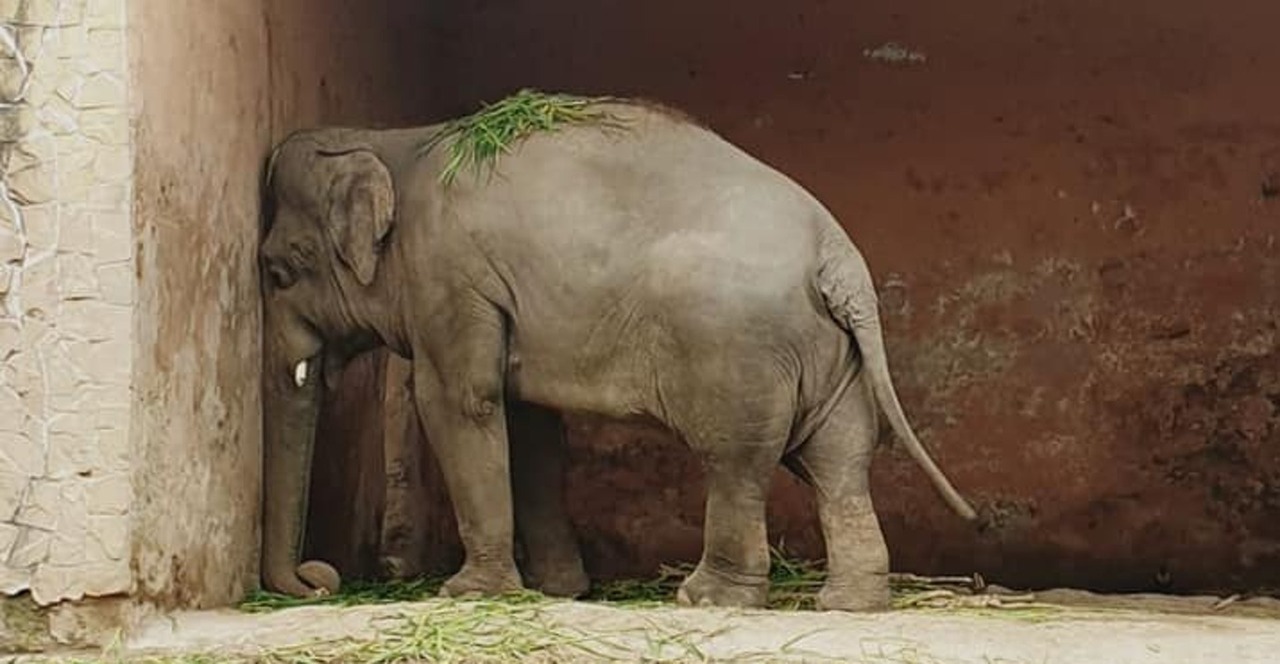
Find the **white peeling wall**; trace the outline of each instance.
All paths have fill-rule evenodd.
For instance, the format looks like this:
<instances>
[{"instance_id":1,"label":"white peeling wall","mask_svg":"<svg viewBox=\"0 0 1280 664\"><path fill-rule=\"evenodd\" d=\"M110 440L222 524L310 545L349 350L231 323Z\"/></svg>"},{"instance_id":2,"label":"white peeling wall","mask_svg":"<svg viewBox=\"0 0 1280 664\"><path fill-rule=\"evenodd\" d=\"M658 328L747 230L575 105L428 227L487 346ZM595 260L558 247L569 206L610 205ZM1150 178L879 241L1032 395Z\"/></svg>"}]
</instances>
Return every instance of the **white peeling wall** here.
<instances>
[{"instance_id":1,"label":"white peeling wall","mask_svg":"<svg viewBox=\"0 0 1280 664\"><path fill-rule=\"evenodd\" d=\"M131 584L128 537L131 497L129 455L134 285L130 220L132 166L125 80L124 0L0 0L0 158L4 179L0 191L0 443L0 596L30 590L38 603L127 592Z\"/></svg>"}]
</instances>

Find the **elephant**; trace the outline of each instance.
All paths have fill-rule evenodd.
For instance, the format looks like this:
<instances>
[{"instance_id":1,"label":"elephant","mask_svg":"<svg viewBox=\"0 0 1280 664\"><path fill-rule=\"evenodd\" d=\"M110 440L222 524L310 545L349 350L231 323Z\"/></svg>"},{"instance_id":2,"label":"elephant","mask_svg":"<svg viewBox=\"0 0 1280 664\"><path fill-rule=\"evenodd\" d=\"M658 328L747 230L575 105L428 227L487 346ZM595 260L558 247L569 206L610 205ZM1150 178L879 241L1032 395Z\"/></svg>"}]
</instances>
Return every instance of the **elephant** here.
<instances>
[{"instance_id":1,"label":"elephant","mask_svg":"<svg viewBox=\"0 0 1280 664\"><path fill-rule=\"evenodd\" d=\"M891 380L872 278L864 258L827 208L799 184L678 110L642 100L609 98L597 103L617 123L574 123L524 136L486 170L465 170L449 181L447 123L407 128L324 127L295 131L275 146L266 170L265 234L260 246L263 306L264 494L261 572L265 588L300 597L334 590L339 573L321 560L298 564L319 392L354 355L382 346L410 361L416 409L453 504L465 559L439 592L445 596L492 596L529 587L551 595L581 597L589 583L562 495L563 412L654 421L673 431L702 461L707 477L703 556L677 590L681 606L760 607L766 602L770 561L764 508L772 473L781 463L814 488L829 574L816 600L826 610L873 611L889 605L888 552L871 500L868 473L882 415L948 506L965 520L976 513L938 468L910 427ZM523 571L515 564L517 542L524 547Z\"/></svg>"}]
</instances>

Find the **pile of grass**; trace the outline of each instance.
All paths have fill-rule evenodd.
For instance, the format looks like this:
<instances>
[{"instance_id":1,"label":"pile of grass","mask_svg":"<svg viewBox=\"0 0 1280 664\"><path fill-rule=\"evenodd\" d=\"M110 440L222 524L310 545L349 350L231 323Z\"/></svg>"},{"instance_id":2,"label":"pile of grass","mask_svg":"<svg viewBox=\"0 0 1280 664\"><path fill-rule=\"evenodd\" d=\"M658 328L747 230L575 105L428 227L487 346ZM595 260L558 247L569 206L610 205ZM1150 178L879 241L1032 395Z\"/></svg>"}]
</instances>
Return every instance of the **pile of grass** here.
<instances>
[{"instance_id":1,"label":"pile of grass","mask_svg":"<svg viewBox=\"0 0 1280 664\"><path fill-rule=\"evenodd\" d=\"M440 175L441 182L448 185L467 167L478 173L484 167L492 168L500 156L510 152L515 143L537 132L553 131L566 125L590 123L613 127L621 127L619 119L595 107L600 103L613 99L609 97L582 97L564 94L549 94L530 89L524 89L500 101L485 105L477 112L451 122L431 141L432 145L449 138L449 158Z\"/></svg>"}]
</instances>

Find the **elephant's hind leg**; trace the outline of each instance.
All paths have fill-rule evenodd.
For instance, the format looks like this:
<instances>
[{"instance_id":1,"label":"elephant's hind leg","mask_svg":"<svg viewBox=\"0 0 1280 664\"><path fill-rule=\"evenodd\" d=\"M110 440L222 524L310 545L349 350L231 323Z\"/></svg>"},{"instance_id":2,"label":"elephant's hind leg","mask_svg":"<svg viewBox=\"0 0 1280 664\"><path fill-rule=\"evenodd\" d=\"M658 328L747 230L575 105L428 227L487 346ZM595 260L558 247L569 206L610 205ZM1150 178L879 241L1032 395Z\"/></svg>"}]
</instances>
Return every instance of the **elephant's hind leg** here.
<instances>
[{"instance_id":1,"label":"elephant's hind leg","mask_svg":"<svg viewBox=\"0 0 1280 664\"><path fill-rule=\"evenodd\" d=\"M768 487L768 468L776 467L776 460L769 464L747 465L723 461L710 463L708 469L708 492L705 514L703 555L695 570L680 586L677 596L679 604L693 606L758 607L765 606L769 587L769 561L765 523L765 503Z\"/></svg>"},{"instance_id":2,"label":"elephant's hind leg","mask_svg":"<svg viewBox=\"0 0 1280 664\"><path fill-rule=\"evenodd\" d=\"M869 390L861 378L846 391L827 420L804 445L784 458L785 465L815 488L821 524L827 549L828 579L818 596L819 607L826 610L867 611L887 609L890 604L888 579L889 565L888 551L873 506L869 488L869 465L878 430L875 409Z\"/></svg>"},{"instance_id":3,"label":"elephant's hind leg","mask_svg":"<svg viewBox=\"0 0 1280 664\"><path fill-rule=\"evenodd\" d=\"M766 604L769 587L769 557L766 526L766 502L772 473L777 467L789 434L792 409L791 395L780 393L711 406L715 415L704 414L699 432L681 432L693 449L703 458L707 472L708 490L704 524L704 551L696 570L681 584L677 597L680 604L698 606L762 607Z\"/></svg>"},{"instance_id":4,"label":"elephant's hind leg","mask_svg":"<svg viewBox=\"0 0 1280 664\"><path fill-rule=\"evenodd\" d=\"M509 405L508 426L512 459L512 481L517 533L525 551L524 574L527 586L552 596L577 597L586 593L590 583L584 570L577 538L565 510L562 490L566 448L563 423L558 413L532 405L514 402Z\"/></svg>"}]
</instances>

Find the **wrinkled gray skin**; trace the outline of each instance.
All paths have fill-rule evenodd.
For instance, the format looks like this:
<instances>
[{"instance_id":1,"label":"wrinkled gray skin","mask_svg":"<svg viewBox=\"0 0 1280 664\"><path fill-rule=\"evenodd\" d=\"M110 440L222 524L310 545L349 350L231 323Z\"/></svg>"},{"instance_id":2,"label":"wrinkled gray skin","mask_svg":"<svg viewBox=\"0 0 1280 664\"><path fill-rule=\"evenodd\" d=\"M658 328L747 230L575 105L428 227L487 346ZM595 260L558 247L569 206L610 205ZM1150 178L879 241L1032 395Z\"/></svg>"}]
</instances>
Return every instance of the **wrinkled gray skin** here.
<instances>
[{"instance_id":1,"label":"wrinkled gray skin","mask_svg":"<svg viewBox=\"0 0 1280 664\"><path fill-rule=\"evenodd\" d=\"M827 609L870 610L888 606L888 555L868 490L868 470L881 412L948 503L966 519L974 513L938 470L909 428L890 382L872 282L864 260L826 209L800 186L702 127L652 107L619 103L605 108L627 123L625 131L583 124L531 137L500 159L492 177L465 172L447 188L439 182L448 144L421 150L438 127L388 131L329 129L293 134L273 154L269 187L274 212L261 251L265 284L265 514L262 570L266 588L298 596L333 590L338 574L322 562L298 564L320 377L332 378L352 355L383 344L411 360L419 416L443 470L466 552L465 565L443 586L445 595L495 594L530 586L555 595L579 596L588 583L560 492L564 434L556 411L578 411L619 418L652 418L670 427L704 460L709 484L703 558L679 590L679 602L695 605L760 606L766 601L768 565L764 503L772 471L780 461L816 488L830 574L818 600ZM524 580L513 559L516 535L526 554Z\"/></svg>"}]
</instances>

